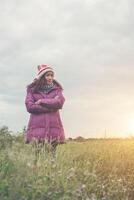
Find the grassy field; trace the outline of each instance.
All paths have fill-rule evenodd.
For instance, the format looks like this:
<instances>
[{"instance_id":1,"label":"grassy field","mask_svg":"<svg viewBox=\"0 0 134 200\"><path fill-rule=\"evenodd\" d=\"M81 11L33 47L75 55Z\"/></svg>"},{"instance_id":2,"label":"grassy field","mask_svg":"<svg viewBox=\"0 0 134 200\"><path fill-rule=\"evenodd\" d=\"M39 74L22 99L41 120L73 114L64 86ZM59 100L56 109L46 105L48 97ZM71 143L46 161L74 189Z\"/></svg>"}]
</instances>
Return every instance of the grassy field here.
<instances>
[{"instance_id":1,"label":"grassy field","mask_svg":"<svg viewBox=\"0 0 134 200\"><path fill-rule=\"evenodd\" d=\"M73 200L134 200L134 139L105 139L99 140L95 140L91 140L84 142L67 142L67 144L59 145L57 149L56 156L54 157L46 152L46 147L42 148L38 157L36 156L34 147L30 144L24 144L20 141L16 142L6 148L1 148L0 155L0 200Z\"/></svg>"}]
</instances>

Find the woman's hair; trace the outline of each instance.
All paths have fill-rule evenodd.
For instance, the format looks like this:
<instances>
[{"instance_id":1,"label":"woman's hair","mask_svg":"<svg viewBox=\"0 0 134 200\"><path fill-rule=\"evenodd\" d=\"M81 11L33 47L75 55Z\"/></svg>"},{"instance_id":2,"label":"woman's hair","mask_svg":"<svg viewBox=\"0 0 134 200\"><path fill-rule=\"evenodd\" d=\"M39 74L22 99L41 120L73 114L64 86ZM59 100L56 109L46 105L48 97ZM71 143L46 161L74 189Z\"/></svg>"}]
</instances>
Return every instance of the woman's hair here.
<instances>
[{"instance_id":1,"label":"woman's hair","mask_svg":"<svg viewBox=\"0 0 134 200\"><path fill-rule=\"evenodd\" d=\"M33 92L36 92L42 88L47 82L45 78L46 73L39 79L37 79L35 78L32 83L28 84L27 87L28 88L32 88ZM54 84L59 85L57 86L63 90L63 88L59 82L57 80L53 79Z\"/></svg>"},{"instance_id":2,"label":"woman's hair","mask_svg":"<svg viewBox=\"0 0 134 200\"><path fill-rule=\"evenodd\" d=\"M33 88L34 93L35 92L42 88L46 83L45 74L39 79L34 79L32 83L27 86L28 87Z\"/></svg>"}]
</instances>

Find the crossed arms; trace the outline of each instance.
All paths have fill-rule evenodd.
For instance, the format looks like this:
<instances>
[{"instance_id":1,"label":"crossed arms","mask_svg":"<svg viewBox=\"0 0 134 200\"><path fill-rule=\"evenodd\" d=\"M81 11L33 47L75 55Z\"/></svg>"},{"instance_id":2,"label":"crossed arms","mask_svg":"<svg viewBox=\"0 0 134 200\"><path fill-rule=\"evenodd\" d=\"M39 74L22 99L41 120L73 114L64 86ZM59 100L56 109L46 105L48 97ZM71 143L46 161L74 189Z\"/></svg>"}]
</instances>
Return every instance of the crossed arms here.
<instances>
[{"instance_id":1,"label":"crossed arms","mask_svg":"<svg viewBox=\"0 0 134 200\"><path fill-rule=\"evenodd\" d=\"M46 98L39 99L39 100L35 102L33 97L32 92L30 88L27 88L27 92L25 100L25 104L26 108L29 113L37 114L42 113L54 112L58 110L58 109L62 109L65 99L63 95L61 90L59 90L57 94L54 98L44 99Z\"/></svg>"}]
</instances>

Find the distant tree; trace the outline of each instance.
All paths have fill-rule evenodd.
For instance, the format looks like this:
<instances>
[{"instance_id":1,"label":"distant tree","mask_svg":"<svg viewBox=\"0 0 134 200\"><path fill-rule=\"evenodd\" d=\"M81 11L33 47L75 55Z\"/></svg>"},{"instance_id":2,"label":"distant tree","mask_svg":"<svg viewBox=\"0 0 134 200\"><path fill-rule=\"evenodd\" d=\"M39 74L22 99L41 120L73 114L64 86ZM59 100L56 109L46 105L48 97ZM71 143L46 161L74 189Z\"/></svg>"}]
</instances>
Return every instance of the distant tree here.
<instances>
[{"instance_id":1,"label":"distant tree","mask_svg":"<svg viewBox=\"0 0 134 200\"><path fill-rule=\"evenodd\" d=\"M0 128L0 149L4 149L8 147L11 147L12 145L12 141L13 139L10 133L11 133L8 128L8 126L4 125L1 127Z\"/></svg>"},{"instance_id":2,"label":"distant tree","mask_svg":"<svg viewBox=\"0 0 134 200\"><path fill-rule=\"evenodd\" d=\"M24 125L23 129L23 133L25 133L26 129L26 125Z\"/></svg>"},{"instance_id":3,"label":"distant tree","mask_svg":"<svg viewBox=\"0 0 134 200\"><path fill-rule=\"evenodd\" d=\"M76 137L74 140L80 142L86 141L85 140L85 138L81 136Z\"/></svg>"},{"instance_id":4,"label":"distant tree","mask_svg":"<svg viewBox=\"0 0 134 200\"><path fill-rule=\"evenodd\" d=\"M0 134L8 134L9 133L8 126L4 125L1 127L0 128Z\"/></svg>"},{"instance_id":5,"label":"distant tree","mask_svg":"<svg viewBox=\"0 0 134 200\"><path fill-rule=\"evenodd\" d=\"M68 141L72 141L73 140L70 136L68 139Z\"/></svg>"}]
</instances>

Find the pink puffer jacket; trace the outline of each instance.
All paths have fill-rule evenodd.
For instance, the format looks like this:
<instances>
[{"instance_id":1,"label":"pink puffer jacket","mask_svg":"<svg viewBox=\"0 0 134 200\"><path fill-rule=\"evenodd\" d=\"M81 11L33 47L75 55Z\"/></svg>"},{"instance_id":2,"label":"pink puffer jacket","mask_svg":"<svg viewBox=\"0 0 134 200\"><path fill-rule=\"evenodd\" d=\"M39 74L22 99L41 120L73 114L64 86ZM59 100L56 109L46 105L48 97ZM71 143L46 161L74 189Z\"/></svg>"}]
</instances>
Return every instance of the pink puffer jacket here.
<instances>
[{"instance_id":1,"label":"pink puffer jacket","mask_svg":"<svg viewBox=\"0 0 134 200\"><path fill-rule=\"evenodd\" d=\"M65 143L65 137L63 125L60 116L59 110L62 109L65 99L62 92L63 89L59 83L55 80L54 81L54 86L49 92L45 93L41 91L36 92L33 92L33 88L32 88L28 86L27 88L27 92L25 100L26 109L30 114L30 116L26 130L24 139L25 143L29 143L33 139L43 140L45 139L49 142L53 141L51 140L56 140L60 143ZM41 104L39 105L35 104L35 102L40 99L41 99Z\"/></svg>"}]
</instances>

